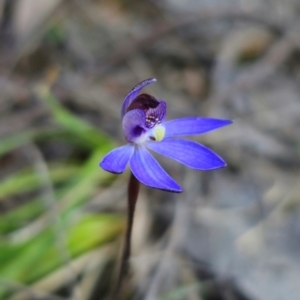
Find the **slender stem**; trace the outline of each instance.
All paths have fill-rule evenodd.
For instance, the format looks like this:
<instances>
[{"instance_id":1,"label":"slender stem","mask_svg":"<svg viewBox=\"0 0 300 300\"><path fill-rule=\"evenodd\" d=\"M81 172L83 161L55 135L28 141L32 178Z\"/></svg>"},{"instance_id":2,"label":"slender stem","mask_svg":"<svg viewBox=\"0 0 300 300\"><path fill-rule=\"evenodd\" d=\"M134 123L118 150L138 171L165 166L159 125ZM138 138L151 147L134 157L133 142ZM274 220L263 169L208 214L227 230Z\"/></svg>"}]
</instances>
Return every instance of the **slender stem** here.
<instances>
[{"instance_id":1,"label":"slender stem","mask_svg":"<svg viewBox=\"0 0 300 300\"><path fill-rule=\"evenodd\" d=\"M129 261L131 250L131 240L132 230L134 218L135 208L138 196L140 183L132 173L131 174L128 186L128 195L127 193L128 205L127 226L126 230L124 243L122 256L121 261L120 270L119 272L115 295L118 296L122 288L122 284L124 279L128 273L129 269Z\"/></svg>"}]
</instances>

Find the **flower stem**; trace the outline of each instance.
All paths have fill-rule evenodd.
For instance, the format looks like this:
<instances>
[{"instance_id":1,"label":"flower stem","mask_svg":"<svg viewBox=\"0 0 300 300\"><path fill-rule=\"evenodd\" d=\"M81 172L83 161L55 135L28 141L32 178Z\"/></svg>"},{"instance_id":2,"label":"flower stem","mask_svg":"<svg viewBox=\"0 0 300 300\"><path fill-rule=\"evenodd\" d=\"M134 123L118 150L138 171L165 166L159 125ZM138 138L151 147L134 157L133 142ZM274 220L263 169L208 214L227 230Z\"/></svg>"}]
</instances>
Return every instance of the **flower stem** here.
<instances>
[{"instance_id":1,"label":"flower stem","mask_svg":"<svg viewBox=\"0 0 300 300\"><path fill-rule=\"evenodd\" d=\"M122 255L120 269L116 289L116 296L118 296L122 288L122 284L124 279L128 273L129 269L129 261L131 250L131 240L132 230L134 218L135 208L138 196L140 184L136 178L131 172L131 174L128 186L128 192L127 196L128 202L127 228L126 229L125 238Z\"/></svg>"}]
</instances>

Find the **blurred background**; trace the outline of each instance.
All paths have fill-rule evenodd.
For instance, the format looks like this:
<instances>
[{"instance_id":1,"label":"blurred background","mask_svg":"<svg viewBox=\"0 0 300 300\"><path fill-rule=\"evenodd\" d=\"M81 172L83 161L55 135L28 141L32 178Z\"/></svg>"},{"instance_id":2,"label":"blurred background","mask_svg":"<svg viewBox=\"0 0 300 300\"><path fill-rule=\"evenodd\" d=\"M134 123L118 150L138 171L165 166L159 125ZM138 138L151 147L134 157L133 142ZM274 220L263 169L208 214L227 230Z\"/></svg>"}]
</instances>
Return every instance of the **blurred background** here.
<instances>
[{"instance_id":1,"label":"blurred background","mask_svg":"<svg viewBox=\"0 0 300 300\"><path fill-rule=\"evenodd\" d=\"M300 290L300 14L300 0L148 0L140 1L111 0L0 0L0 299L43 299L56 300L71 299L82 300L111 299L126 220L126 186L130 172L117 176L104 172L98 165L103 156L111 149L124 143L121 127L120 108L124 97L135 84L149 77L156 77L158 81L144 90L168 103L168 119L187 116L207 116L234 119L234 124L194 139L214 149L228 162L227 168L210 172L199 172L185 168L170 160L158 158L164 167L184 189L183 194L173 194L142 187L137 206L132 243L131 272L126 282L123 299L170 300L299 300Z\"/></svg>"}]
</instances>

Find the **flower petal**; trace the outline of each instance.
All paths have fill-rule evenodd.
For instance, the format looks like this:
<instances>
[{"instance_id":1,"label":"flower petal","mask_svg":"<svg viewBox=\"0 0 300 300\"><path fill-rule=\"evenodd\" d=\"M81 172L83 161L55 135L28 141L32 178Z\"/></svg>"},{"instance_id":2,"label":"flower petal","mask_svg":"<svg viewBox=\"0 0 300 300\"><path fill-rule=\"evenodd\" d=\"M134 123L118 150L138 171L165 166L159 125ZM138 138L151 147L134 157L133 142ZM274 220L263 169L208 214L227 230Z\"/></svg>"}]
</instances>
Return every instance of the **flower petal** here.
<instances>
[{"instance_id":1,"label":"flower petal","mask_svg":"<svg viewBox=\"0 0 300 300\"><path fill-rule=\"evenodd\" d=\"M115 149L111 151L104 157L100 163L100 167L104 169L104 170L112 173L119 174L124 172L128 163L134 152L134 146L130 145L126 145Z\"/></svg>"},{"instance_id":2,"label":"flower petal","mask_svg":"<svg viewBox=\"0 0 300 300\"><path fill-rule=\"evenodd\" d=\"M166 130L165 138L170 137L183 136L200 134L205 133L230 124L234 121L228 120L211 118L189 117L187 118L182 118L168 121L164 123Z\"/></svg>"},{"instance_id":3,"label":"flower petal","mask_svg":"<svg viewBox=\"0 0 300 300\"><path fill-rule=\"evenodd\" d=\"M164 119L166 115L166 108L167 106L165 101L159 100L159 103L157 107L155 108L151 108L146 111L146 125L148 128L152 128L153 127L157 124L159 124L164 121Z\"/></svg>"},{"instance_id":4,"label":"flower petal","mask_svg":"<svg viewBox=\"0 0 300 300\"><path fill-rule=\"evenodd\" d=\"M150 78L143 81L138 84L128 93L123 102L121 112L121 116L123 117L128 107L131 103L137 96L144 87L154 82L156 82L156 79L154 78Z\"/></svg>"},{"instance_id":5,"label":"flower petal","mask_svg":"<svg viewBox=\"0 0 300 300\"><path fill-rule=\"evenodd\" d=\"M123 118L122 122L122 126L123 132L125 137L128 142L133 142L138 138L144 133L146 132L145 124L146 116L146 112L140 109L135 109L126 113Z\"/></svg>"},{"instance_id":6,"label":"flower petal","mask_svg":"<svg viewBox=\"0 0 300 300\"><path fill-rule=\"evenodd\" d=\"M169 176L154 158L144 147L141 146L136 148L136 150L130 161L130 165L132 172L137 179L144 184L150 187L164 190L174 192L182 192L182 188Z\"/></svg>"},{"instance_id":7,"label":"flower petal","mask_svg":"<svg viewBox=\"0 0 300 300\"><path fill-rule=\"evenodd\" d=\"M167 157L175 160L191 168L201 170L208 170L220 168L225 167L226 165L225 161L215 153L211 150L202 145L192 141L171 139L165 139L160 142L148 142L147 145L148 148L158 153Z\"/></svg>"}]
</instances>

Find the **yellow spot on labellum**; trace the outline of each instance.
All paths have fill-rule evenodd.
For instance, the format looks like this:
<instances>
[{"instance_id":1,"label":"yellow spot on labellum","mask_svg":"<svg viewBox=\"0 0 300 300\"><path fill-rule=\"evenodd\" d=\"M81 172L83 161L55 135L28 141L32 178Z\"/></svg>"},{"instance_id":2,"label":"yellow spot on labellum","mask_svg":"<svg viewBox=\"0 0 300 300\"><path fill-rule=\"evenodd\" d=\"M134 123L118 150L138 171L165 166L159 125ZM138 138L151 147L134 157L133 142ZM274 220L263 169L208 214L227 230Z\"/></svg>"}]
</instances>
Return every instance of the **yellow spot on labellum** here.
<instances>
[{"instance_id":1,"label":"yellow spot on labellum","mask_svg":"<svg viewBox=\"0 0 300 300\"><path fill-rule=\"evenodd\" d=\"M157 124L153 129L153 134L156 141L160 141L164 138L165 134L165 127L163 125L159 124Z\"/></svg>"}]
</instances>

